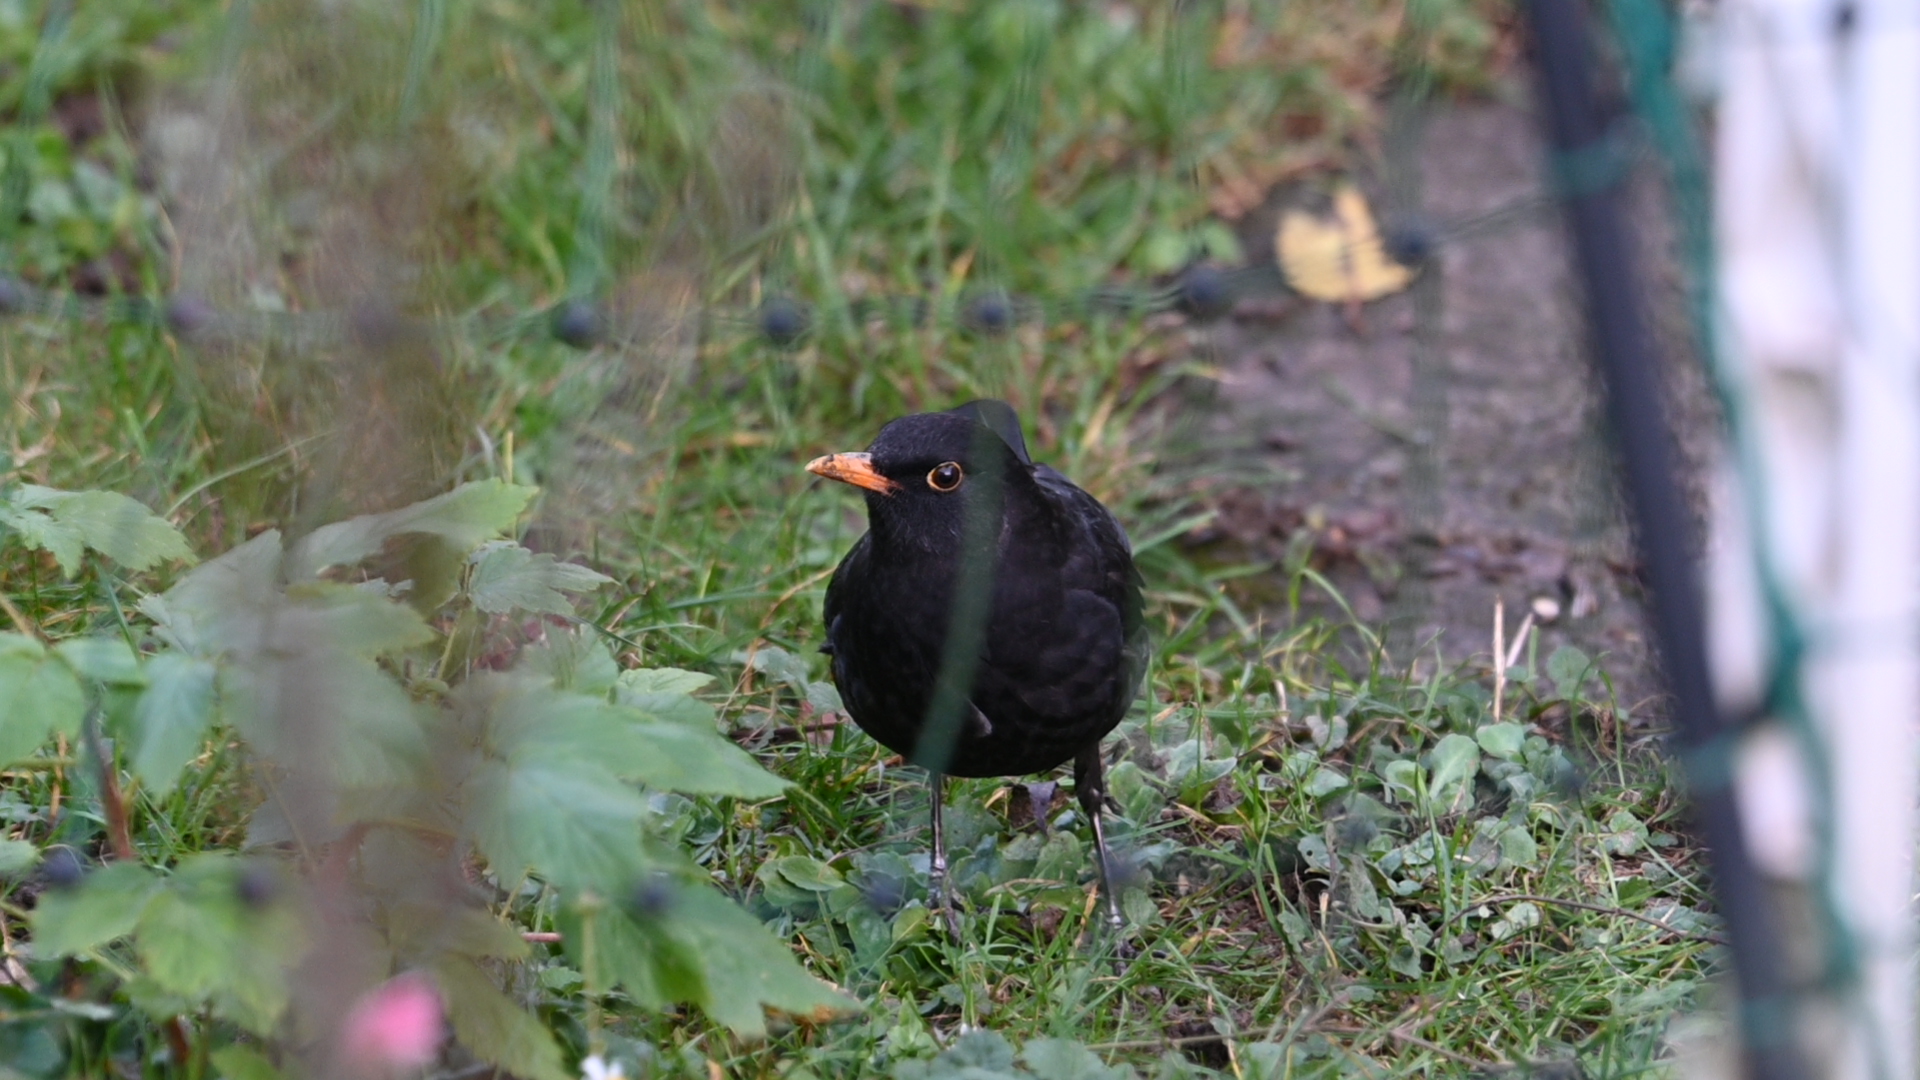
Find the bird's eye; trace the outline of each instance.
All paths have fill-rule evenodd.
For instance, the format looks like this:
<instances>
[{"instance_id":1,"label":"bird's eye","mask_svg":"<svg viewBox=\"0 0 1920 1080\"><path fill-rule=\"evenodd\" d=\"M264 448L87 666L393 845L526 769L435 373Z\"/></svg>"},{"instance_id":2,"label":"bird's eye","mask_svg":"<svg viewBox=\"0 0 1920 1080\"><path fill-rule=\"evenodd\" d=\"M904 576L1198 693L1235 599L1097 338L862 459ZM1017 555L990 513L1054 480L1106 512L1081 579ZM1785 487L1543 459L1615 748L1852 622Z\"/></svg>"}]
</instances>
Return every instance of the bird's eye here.
<instances>
[{"instance_id":1,"label":"bird's eye","mask_svg":"<svg viewBox=\"0 0 1920 1080\"><path fill-rule=\"evenodd\" d=\"M946 462L937 466L927 474L927 483L936 491L944 493L951 492L958 488L964 479L964 471L957 462Z\"/></svg>"}]
</instances>

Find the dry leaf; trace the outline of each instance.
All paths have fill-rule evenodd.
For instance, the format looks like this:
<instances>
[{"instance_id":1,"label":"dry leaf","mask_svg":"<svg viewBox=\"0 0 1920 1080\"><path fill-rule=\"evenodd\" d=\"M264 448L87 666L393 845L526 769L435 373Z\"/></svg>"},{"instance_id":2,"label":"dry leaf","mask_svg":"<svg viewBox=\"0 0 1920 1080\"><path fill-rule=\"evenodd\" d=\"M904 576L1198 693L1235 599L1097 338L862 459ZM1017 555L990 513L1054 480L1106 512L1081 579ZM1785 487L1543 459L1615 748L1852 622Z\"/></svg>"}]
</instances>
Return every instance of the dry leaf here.
<instances>
[{"instance_id":1,"label":"dry leaf","mask_svg":"<svg viewBox=\"0 0 1920 1080\"><path fill-rule=\"evenodd\" d=\"M1393 259L1384 248L1370 207L1358 189L1346 184L1334 193L1330 215L1324 216L1296 208L1283 213L1274 244L1282 276L1300 294L1323 301L1353 303L1373 300L1407 288L1417 271Z\"/></svg>"}]
</instances>

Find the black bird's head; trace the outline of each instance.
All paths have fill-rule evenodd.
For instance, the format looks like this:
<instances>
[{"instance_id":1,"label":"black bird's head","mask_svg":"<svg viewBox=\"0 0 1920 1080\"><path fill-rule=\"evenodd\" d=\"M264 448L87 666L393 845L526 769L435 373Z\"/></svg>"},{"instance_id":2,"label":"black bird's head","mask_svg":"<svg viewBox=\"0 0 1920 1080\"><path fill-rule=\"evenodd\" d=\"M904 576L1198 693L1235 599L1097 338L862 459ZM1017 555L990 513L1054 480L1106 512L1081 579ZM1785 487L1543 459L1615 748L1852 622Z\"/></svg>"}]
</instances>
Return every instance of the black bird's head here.
<instances>
[{"instance_id":1,"label":"black bird's head","mask_svg":"<svg viewBox=\"0 0 1920 1080\"><path fill-rule=\"evenodd\" d=\"M1003 402L983 399L946 412L907 415L885 425L866 452L829 454L809 462L808 471L864 489L875 539L891 544L905 544L934 552L957 551L970 521L976 523L974 536L989 537L998 534L1007 495L1032 483L1032 467L1014 410Z\"/></svg>"}]
</instances>

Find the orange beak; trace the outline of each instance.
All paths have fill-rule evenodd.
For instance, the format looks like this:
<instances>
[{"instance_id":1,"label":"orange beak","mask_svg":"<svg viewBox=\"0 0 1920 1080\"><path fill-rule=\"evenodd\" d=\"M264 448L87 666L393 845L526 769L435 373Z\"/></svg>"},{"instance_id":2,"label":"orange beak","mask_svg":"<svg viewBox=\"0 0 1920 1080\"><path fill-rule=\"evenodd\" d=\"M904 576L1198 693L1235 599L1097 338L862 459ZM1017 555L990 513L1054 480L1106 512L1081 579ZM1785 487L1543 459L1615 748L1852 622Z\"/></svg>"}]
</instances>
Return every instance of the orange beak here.
<instances>
[{"instance_id":1,"label":"orange beak","mask_svg":"<svg viewBox=\"0 0 1920 1080\"><path fill-rule=\"evenodd\" d=\"M876 471L868 453L837 453L816 458L805 467L811 473L885 495L889 495L900 488L898 484Z\"/></svg>"}]
</instances>

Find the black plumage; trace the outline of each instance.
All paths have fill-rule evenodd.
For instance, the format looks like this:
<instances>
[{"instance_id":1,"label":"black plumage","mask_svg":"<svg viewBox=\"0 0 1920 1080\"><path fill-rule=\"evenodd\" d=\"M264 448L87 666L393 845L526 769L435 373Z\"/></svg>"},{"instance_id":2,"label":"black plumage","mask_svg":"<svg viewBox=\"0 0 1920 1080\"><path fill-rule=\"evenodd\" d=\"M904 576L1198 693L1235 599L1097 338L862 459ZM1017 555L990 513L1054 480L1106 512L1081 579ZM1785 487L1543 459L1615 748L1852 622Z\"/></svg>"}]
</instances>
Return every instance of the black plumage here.
<instances>
[{"instance_id":1,"label":"black plumage","mask_svg":"<svg viewBox=\"0 0 1920 1080\"><path fill-rule=\"evenodd\" d=\"M1032 463L1013 410L1001 401L978 401L948 412L910 415L886 424L866 453L828 455L809 463L809 471L863 488L871 526L838 567L827 591L824 611L833 678L853 719L879 742L928 770L933 784L935 902L945 905L941 791L943 776L991 777L1038 773L1073 759L1078 799L1093 825L1110 920L1120 922L1100 816L1106 795L1099 741L1120 722L1138 692L1148 655L1139 576L1125 532L1103 505L1050 467Z\"/></svg>"}]
</instances>

